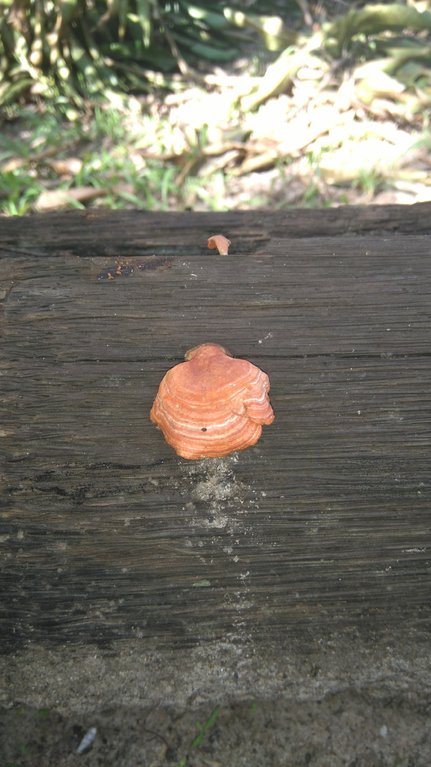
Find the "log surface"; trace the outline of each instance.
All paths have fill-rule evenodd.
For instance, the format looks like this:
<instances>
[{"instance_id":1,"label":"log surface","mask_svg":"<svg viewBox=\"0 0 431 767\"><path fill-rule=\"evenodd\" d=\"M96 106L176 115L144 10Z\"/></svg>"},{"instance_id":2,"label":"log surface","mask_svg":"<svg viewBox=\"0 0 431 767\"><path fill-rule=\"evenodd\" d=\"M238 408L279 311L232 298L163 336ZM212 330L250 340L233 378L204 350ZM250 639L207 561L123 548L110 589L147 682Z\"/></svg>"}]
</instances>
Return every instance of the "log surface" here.
<instances>
[{"instance_id":1,"label":"log surface","mask_svg":"<svg viewBox=\"0 0 431 767\"><path fill-rule=\"evenodd\" d=\"M2 472L0 648L6 654L36 643L45 648L86 644L115 647L115 640L152 640L160 647L189 647L212 641L264 644L286 637L306 648L332 631L348 638L352 631L369 638L399 628L430 636L430 410L431 205L405 207L218 214L69 213L0 220L0 251L2 290L1 427ZM223 459L193 462L177 458L147 417L161 377L189 348L205 341L217 342L268 371L276 419L254 448ZM206 249L206 237L220 231L232 240L231 255L223 258Z\"/></svg>"}]
</instances>

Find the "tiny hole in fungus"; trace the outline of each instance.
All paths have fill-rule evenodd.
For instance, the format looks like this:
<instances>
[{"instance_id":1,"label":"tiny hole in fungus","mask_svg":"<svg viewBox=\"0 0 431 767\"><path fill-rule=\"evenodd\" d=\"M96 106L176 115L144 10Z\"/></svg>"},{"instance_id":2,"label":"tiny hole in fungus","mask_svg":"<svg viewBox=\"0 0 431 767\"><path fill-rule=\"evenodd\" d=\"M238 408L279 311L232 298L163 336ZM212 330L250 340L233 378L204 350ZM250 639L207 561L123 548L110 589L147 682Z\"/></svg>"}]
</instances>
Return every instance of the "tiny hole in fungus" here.
<instances>
[{"instance_id":1,"label":"tiny hole in fungus","mask_svg":"<svg viewBox=\"0 0 431 767\"><path fill-rule=\"evenodd\" d=\"M202 427L201 430L202 432L206 432L207 431L207 427Z\"/></svg>"}]
</instances>

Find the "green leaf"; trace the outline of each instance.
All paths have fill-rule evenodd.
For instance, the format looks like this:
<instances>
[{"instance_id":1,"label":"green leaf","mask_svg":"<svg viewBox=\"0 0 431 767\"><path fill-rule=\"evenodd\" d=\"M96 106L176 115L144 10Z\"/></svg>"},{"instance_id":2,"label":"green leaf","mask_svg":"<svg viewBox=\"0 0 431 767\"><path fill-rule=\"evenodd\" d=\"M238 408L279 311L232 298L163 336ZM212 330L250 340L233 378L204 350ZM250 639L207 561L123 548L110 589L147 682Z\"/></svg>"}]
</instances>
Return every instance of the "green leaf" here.
<instances>
[{"instance_id":1,"label":"green leaf","mask_svg":"<svg viewBox=\"0 0 431 767\"><path fill-rule=\"evenodd\" d=\"M79 13L79 9L78 0L63 0L57 5L59 6L58 10L61 18L61 24L63 28L70 24L73 20Z\"/></svg>"},{"instance_id":2,"label":"green leaf","mask_svg":"<svg viewBox=\"0 0 431 767\"><path fill-rule=\"evenodd\" d=\"M143 34L144 47L148 48L151 42L152 31L153 23L152 25L153 3L149 0L136 0L136 3L138 15Z\"/></svg>"},{"instance_id":3,"label":"green leaf","mask_svg":"<svg viewBox=\"0 0 431 767\"><path fill-rule=\"evenodd\" d=\"M192 6L188 6L188 14L194 19L205 22L205 24L214 29L219 30L224 30L230 27L230 24L224 15L210 11L198 6L190 5Z\"/></svg>"},{"instance_id":4,"label":"green leaf","mask_svg":"<svg viewBox=\"0 0 431 767\"><path fill-rule=\"evenodd\" d=\"M24 92L30 90L33 83L33 81L30 77L23 74L19 79L14 82L10 83L5 82L4 85L0 85L0 103L5 105L13 102L19 98Z\"/></svg>"}]
</instances>

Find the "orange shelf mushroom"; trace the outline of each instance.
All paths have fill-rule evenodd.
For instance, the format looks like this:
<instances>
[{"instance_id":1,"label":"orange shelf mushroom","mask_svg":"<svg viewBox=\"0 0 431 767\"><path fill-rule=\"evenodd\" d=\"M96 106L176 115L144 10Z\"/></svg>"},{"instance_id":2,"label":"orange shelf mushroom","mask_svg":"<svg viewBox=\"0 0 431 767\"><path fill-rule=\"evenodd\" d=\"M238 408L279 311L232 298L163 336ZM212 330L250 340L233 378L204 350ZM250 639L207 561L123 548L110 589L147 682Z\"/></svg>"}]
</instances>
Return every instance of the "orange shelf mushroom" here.
<instances>
[{"instance_id":1,"label":"orange shelf mushroom","mask_svg":"<svg viewBox=\"0 0 431 767\"><path fill-rule=\"evenodd\" d=\"M271 424L275 417L268 396L270 386L267 374L248 361L234 358L222 347L216 344L206 343L189 350L185 356L185 361L168 370L161 382L150 415L151 421L161 429L166 440L181 457L188 459L196 459L225 456L232 452L244 449L255 444L261 435L263 425Z\"/></svg>"},{"instance_id":2,"label":"orange shelf mushroom","mask_svg":"<svg viewBox=\"0 0 431 767\"><path fill-rule=\"evenodd\" d=\"M209 249L217 249L219 254L220 255L224 256L228 255L229 247L231 245L231 241L223 235L217 234L209 237L207 244Z\"/></svg>"}]
</instances>

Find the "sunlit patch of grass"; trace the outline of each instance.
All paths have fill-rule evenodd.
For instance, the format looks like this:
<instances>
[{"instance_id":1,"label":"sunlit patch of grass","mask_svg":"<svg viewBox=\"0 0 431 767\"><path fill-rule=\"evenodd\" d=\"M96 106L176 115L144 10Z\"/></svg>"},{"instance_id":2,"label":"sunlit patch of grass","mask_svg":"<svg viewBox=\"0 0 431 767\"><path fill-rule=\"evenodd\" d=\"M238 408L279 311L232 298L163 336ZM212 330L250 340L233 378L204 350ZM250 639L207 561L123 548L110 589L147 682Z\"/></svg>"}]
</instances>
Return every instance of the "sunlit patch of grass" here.
<instances>
[{"instance_id":1,"label":"sunlit patch of grass","mask_svg":"<svg viewBox=\"0 0 431 767\"><path fill-rule=\"evenodd\" d=\"M35 177L22 168L15 171L0 172L0 208L3 213L7 215L16 216L23 215L31 209L33 203L38 197L42 189L41 185Z\"/></svg>"},{"instance_id":2,"label":"sunlit patch of grass","mask_svg":"<svg viewBox=\"0 0 431 767\"><path fill-rule=\"evenodd\" d=\"M381 191L385 183L382 174L373 169L364 169L359 171L359 173L353 184L353 187L370 197L374 196L379 191Z\"/></svg>"},{"instance_id":3,"label":"sunlit patch of grass","mask_svg":"<svg viewBox=\"0 0 431 767\"><path fill-rule=\"evenodd\" d=\"M94 111L94 119L92 124L96 137L106 137L115 142L122 142L127 140L127 131L124 122L124 115L119 111L113 108L106 108L96 107Z\"/></svg>"},{"instance_id":4,"label":"sunlit patch of grass","mask_svg":"<svg viewBox=\"0 0 431 767\"><path fill-rule=\"evenodd\" d=\"M318 184L314 181L310 181L304 190L303 199L303 203L305 207L317 207L321 201L321 197L319 188Z\"/></svg>"},{"instance_id":5,"label":"sunlit patch of grass","mask_svg":"<svg viewBox=\"0 0 431 767\"><path fill-rule=\"evenodd\" d=\"M225 201L226 195L226 180L223 172L217 172L209 176L190 176L185 181L184 188L181 194L182 203L184 208L191 207L201 208L211 211L215 211L226 210L227 206Z\"/></svg>"},{"instance_id":6,"label":"sunlit patch of grass","mask_svg":"<svg viewBox=\"0 0 431 767\"><path fill-rule=\"evenodd\" d=\"M206 130L198 131L194 140L188 139L177 161L166 161L163 157L167 150L172 153L172 127L167 120L138 110L138 101L131 102L131 110L126 100L119 104L96 107L92 113L68 120L56 114L48 107L42 111L28 108L24 110L14 126L10 125L0 140L0 166L4 166L0 178L0 211L7 215L22 215L51 204L65 205L63 191L74 190L78 195L66 201L68 206L81 208L85 206L79 199L79 191L89 188L102 191L99 198L97 194L90 204L114 209L129 208L160 210L202 208L209 210L225 210L226 183L224 173L220 171L207 175L199 175L203 147L207 141ZM44 192L43 207L38 207L38 198ZM52 196L47 204L45 192Z\"/></svg>"},{"instance_id":7,"label":"sunlit patch of grass","mask_svg":"<svg viewBox=\"0 0 431 767\"><path fill-rule=\"evenodd\" d=\"M179 170L172 165L154 160L144 160L136 149L138 142L144 142L144 133L136 135L136 126L132 136L127 124L127 116L119 108L109 107L105 109L97 107L90 116L81 115L80 119L66 120L53 113L49 108L43 110L25 109L17 120L4 131L0 139L0 211L7 215L20 215L30 212L44 189L68 190L89 187L103 190L102 205L115 208L131 207L168 209L178 196L179 192L175 180ZM71 170L56 170L56 161L79 157L79 162L70 165ZM74 206L82 207L78 200L69 202ZM158 145L154 151L161 151Z\"/></svg>"}]
</instances>

